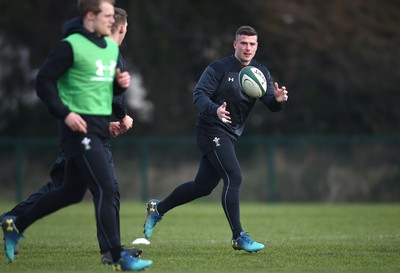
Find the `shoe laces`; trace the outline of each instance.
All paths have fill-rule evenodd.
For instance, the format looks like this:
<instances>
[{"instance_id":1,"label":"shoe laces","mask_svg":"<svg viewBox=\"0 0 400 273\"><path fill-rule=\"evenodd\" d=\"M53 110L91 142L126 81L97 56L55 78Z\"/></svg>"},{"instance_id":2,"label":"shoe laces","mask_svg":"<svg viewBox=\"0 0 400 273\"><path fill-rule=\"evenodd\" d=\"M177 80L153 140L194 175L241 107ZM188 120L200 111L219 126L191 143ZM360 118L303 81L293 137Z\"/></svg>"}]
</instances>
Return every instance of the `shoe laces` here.
<instances>
[{"instance_id":1,"label":"shoe laces","mask_svg":"<svg viewBox=\"0 0 400 273\"><path fill-rule=\"evenodd\" d=\"M151 212L151 216L153 219L154 220L158 222L162 220L161 219L164 217L158 212L157 206L156 208L155 206L154 211Z\"/></svg>"},{"instance_id":2,"label":"shoe laces","mask_svg":"<svg viewBox=\"0 0 400 273\"><path fill-rule=\"evenodd\" d=\"M254 241L251 239L247 232L241 232L240 237L238 237L249 244L253 244Z\"/></svg>"},{"instance_id":3,"label":"shoe laces","mask_svg":"<svg viewBox=\"0 0 400 273\"><path fill-rule=\"evenodd\" d=\"M159 214L157 210L156 209L156 213L153 214L154 218L158 221L160 221L163 217L163 216Z\"/></svg>"}]
</instances>

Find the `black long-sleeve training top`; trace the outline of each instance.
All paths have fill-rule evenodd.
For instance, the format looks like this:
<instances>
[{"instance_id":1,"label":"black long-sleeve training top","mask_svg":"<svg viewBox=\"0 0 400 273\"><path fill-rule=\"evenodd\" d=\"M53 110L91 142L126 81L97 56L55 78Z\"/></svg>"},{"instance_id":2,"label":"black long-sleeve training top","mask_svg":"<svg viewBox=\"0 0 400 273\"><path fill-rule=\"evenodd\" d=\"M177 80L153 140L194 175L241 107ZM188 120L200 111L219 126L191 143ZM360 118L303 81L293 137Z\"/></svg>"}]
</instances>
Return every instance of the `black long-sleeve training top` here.
<instances>
[{"instance_id":1,"label":"black long-sleeve training top","mask_svg":"<svg viewBox=\"0 0 400 273\"><path fill-rule=\"evenodd\" d=\"M239 73L243 66L233 55L214 62L205 69L196 86L193 95L193 102L200 111L198 116L196 125L198 130L207 135L222 134L227 134L232 138L236 140L243 132L246 120L257 99L250 97L243 92L239 84ZM253 59L249 65L256 67L262 71L267 81L267 93L258 99L273 112L281 111L284 103L277 102L274 95L274 86L272 77L266 67ZM228 124L221 121L217 115L217 110L224 102L227 103L227 111L229 111L232 123Z\"/></svg>"},{"instance_id":2,"label":"black long-sleeve training top","mask_svg":"<svg viewBox=\"0 0 400 273\"><path fill-rule=\"evenodd\" d=\"M58 93L57 82L60 77L72 66L74 61L72 47L68 42L62 40L57 43L48 57L45 61L38 74L36 80L36 90L38 95L47 106L50 113L60 120L61 126L61 140L75 134L67 129L64 122L66 116L71 112L66 105L63 104ZM69 21L64 25L63 32L64 38L75 33L79 33L103 49L106 45L104 38L88 31L83 27L81 18L77 17ZM90 127L90 132L99 134L105 137L109 137L108 124L110 117L106 116L102 117L86 115L82 115ZM117 118L123 118L126 114L126 105L123 93L126 90L122 88L114 81L114 88L113 111ZM117 66L123 71L123 59L119 53Z\"/></svg>"}]
</instances>

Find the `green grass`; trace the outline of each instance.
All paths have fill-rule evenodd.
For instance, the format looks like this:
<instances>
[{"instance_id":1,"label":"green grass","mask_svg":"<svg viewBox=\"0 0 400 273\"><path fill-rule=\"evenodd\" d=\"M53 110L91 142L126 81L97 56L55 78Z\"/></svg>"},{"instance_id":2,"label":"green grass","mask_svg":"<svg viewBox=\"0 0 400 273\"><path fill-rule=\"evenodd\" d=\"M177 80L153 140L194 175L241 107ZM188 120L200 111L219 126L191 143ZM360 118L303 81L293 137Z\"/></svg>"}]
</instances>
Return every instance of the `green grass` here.
<instances>
[{"instance_id":1,"label":"green grass","mask_svg":"<svg viewBox=\"0 0 400 273\"><path fill-rule=\"evenodd\" d=\"M149 272L200 273L208 272L251 273L318 272L385 273L400 272L400 204L355 204L351 205L305 204L277 204L243 203L241 207L242 223L245 230L249 232L252 238L267 245L265 250L251 254L241 251L234 251L230 246L230 230L219 203L209 203L197 201L169 212L154 230L150 245L142 247L144 251L142 258L155 261ZM25 238L20 241L21 252L12 264L8 263L4 253L0 258L0 272L38 272L42 273L69 272L94 272L98 273L111 271L111 267L100 264L94 221L93 206L89 201L64 209L35 223L25 233ZM145 216L145 204L124 201L122 205L121 217L122 233L122 243L128 246L135 238L142 237L142 226ZM0 212L10 208L11 204L1 203Z\"/></svg>"}]
</instances>

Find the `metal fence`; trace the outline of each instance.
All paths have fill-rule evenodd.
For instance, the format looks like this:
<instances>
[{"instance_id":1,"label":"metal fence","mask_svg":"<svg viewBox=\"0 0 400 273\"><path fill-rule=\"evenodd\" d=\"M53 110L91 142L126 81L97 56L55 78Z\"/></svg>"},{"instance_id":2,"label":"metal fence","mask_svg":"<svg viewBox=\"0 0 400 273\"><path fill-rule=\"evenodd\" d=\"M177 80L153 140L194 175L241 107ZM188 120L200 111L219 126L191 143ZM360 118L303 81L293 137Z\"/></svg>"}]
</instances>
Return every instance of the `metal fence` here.
<instances>
[{"instance_id":1,"label":"metal fence","mask_svg":"<svg viewBox=\"0 0 400 273\"><path fill-rule=\"evenodd\" d=\"M241 199L255 201L284 202L400 202L400 137L394 136L282 136L276 137L254 136L244 136L238 142L236 150L242 167L244 177L241 189ZM199 154L193 137L122 137L112 140L113 155L122 198L147 200L149 198L163 198L175 187L181 183L192 180L197 172ZM49 180L48 172L58 154L57 140L53 138L0 138L0 199L21 200ZM219 187L206 199L218 199L221 191Z\"/></svg>"}]
</instances>

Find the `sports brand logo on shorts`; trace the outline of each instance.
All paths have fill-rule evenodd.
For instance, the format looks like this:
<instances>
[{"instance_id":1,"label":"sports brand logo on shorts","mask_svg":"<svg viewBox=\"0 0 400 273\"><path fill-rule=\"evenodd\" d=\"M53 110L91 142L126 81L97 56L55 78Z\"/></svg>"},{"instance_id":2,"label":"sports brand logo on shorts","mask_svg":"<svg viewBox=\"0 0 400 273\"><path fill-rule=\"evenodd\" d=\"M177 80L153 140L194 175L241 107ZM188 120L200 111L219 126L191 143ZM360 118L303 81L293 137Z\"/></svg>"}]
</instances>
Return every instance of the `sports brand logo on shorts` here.
<instances>
[{"instance_id":1,"label":"sports brand logo on shorts","mask_svg":"<svg viewBox=\"0 0 400 273\"><path fill-rule=\"evenodd\" d=\"M216 147L221 146L220 142L219 144L220 138L216 137L213 139L213 143L214 142Z\"/></svg>"},{"instance_id":2,"label":"sports brand logo on shorts","mask_svg":"<svg viewBox=\"0 0 400 273\"><path fill-rule=\"evenodd\" d=\"M85 136L81 142L84 146L85 150L90 150L91 148L90 143L91 141L92 140L86 137Z\"/></svg>"}]
</instances>

